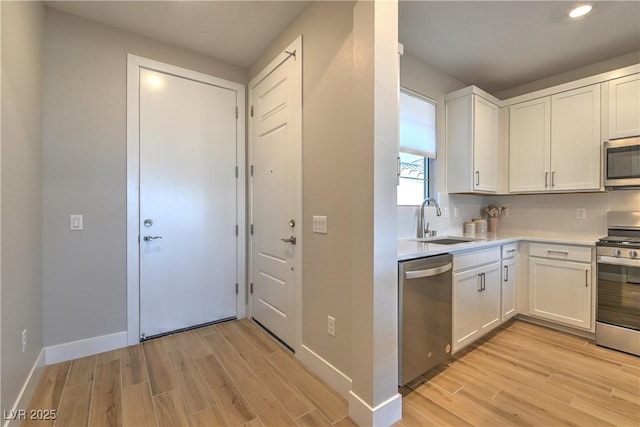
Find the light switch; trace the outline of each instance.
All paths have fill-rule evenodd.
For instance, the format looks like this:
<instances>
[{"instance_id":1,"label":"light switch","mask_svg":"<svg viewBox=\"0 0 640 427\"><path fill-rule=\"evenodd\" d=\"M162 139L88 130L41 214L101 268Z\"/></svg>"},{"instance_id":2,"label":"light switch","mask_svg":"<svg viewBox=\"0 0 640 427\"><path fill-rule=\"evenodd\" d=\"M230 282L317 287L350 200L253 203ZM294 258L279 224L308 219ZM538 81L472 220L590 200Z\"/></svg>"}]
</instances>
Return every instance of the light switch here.
<instances>
[{"instance_id":1,"label":"light switch","mask_svg":"<svg viewBox=\"0 0 640 427\"><path fill-rule=\"evenodd\" d=\"M69 229L72 231L79 231L83 230L83 215L73 214L69 216L70 220L70 224Z\"/></svg>"},{"instance_id":2,"label":"light switch","mask_svg":"<svg viewBox=\"0 0 640 427\"><path fill-rule=\"evenodd\" d=\"M311 230L315 233L322 234L327 234L327 217L325 216L313 216L313 226L312 224L313 230Z\"/></svg>"}]
</instances>

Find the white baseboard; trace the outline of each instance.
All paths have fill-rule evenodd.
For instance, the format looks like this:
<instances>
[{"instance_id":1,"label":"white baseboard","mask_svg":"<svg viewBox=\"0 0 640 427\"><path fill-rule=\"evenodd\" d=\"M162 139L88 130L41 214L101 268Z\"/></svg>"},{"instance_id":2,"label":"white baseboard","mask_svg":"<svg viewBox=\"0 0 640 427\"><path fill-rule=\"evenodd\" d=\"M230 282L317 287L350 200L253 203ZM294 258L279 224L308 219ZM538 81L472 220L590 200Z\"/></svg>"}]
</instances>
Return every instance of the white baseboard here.
<instances>
[{"instance_id":1,"label":"white baseboard","mask_svg":"<svg viewBox=\"0 0 640 427\"><path fill-rule=\"evenodd\" d=\"M13 407L9 413L9 415L18 413L17 410L27 410L36 388L40 381L45 363L45 349L43 348L39 354L16 400ZM18 426L24 421L15 416L11 419L4 419L3 427L11 427ZM4 417L7 418L7 413L4 413Z\"/></svg>"},{"instance_id":2,"label":"white baseboard","mask_svg":"<svg viewBox=\"0 0 640 427\"><path fill-rule=\"evenodd\" d=\"M402 395L397 393L389 399L373 408L352 391L351 390L349 398L349 416L358 426L374 426L378 427L387 426L391 426L402 418Z\"/></svg>"},{"instance_id":3,"label":"white baseboard","mask_svg":"<svg viewBox=\"0 0 640 427\"><path fill-rule=\"evenodd\" d=\"M127 331L116 333L80 340L62 344L51 346L45 348L46 354L46 364L48 365L93 355L127 346Z\"/></svg>"},{"instance_id":4,"label":"white baseboard","mask_svg":"<svg viewBox=\"0 0 640 427\"><path fill-rule=\"evenodd\" d=\"M297 358L306 366L317 375L331 386L335 390L346 399L348 399L352 386L352 380L330 363L314 352L303 344L300 346L301 350L296 353Z\"/></svg>"}]
</instances>

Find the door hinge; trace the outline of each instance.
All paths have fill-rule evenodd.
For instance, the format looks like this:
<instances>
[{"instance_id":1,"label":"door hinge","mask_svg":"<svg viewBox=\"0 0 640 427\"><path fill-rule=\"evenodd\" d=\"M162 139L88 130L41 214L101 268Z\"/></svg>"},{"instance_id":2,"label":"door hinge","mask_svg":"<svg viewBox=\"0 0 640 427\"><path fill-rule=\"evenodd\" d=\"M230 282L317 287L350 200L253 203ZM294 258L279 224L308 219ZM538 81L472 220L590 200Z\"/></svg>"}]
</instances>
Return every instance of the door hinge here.
<instances>
[{"instance_id":1,"label":"door hinge","mask_svg":"<svg viewBox=\"0 0 640 427\"><path fill-rule=\"evenodd\" d=\"M250 174L252 178L254 174L254 167L252 164L250 167Z\"/></svg>"},{"instance_id":2,"label":"door hinge","mask_svg":"<svg viewBox=\"0 0 640 427\"><path fill-rule=\"evenodd\" d=\"M253 235L254 233L254 226L252 223L250 226L250 234Z\"/></svg>"},{"instance_id":3,"label":"door hinge","mask_svg":"<svg viewBox=\"0 0 640 427\"><path fill-rule=\"evenodd\" d=\"M237 225L235 225L235 233L237 237L239 233L239 226Z\"/></svg>"},{"instance_id":4,"label":"door hinge","mask_svg":"<svg viewBox=\"0 0 640 427\"><path fill-rule=\"evenodd\" d=\"M236 295L237 295L239 291L239 286L237 282L235 285L235 291Z\"/></svg>"},{"instance_id":5,"label":"door hinge","mask_svg":"<svg viewBox=\"0 0 640 427\"><path fill-rule=\"evenodd\" d=\"M254 115L254 110L252 105L250 108L250 116L253 117Z\"/></svg>"},{"instance_id":6,"label":"door hinge","mask_svg":"<svg viewBox=\"0 0 640 427\"><path fill-rule=\"evenodd\" d=\"M253 294L253 283L250 283L250 294Z\"/></svg>"},{"instance_id":7,"label":"door hinge","mask_svg":"<svg viewBox=\"0 0 640 427\"><path fill-rule=\"evenodd\" d=\"M239 111L237 105L235 108L235 116L237 120L239 116Z\"/></svg>"},{"instance_id":8,"label":"door hinge","mask_svg":"<svg viewBox=\"0 0 640 427\"><path fill-rule=\"evenodd\" d=\"M239 176L239 168L237 165L235 168L235 177L238 178Z\"/></svg>"}]
</instances>

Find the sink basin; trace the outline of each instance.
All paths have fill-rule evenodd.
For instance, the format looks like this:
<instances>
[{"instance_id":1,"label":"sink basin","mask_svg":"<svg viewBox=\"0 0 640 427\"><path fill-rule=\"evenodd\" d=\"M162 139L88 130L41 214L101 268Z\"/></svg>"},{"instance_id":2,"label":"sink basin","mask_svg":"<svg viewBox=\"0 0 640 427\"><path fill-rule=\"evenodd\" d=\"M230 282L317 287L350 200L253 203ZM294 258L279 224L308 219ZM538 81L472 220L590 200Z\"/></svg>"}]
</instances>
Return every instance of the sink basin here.
<instances>
[{"instance_id":1,"label":"sink basin","mask_svg":"<svg viewBox=\"0 0 640 427\"><path fill-rule=\"evenodd\" d=\"M469 238L453 236L444 236L440 237L419 238L411 239L410 240L432 244L447 245L474 242L484 240L484 239L473 238Z\"/></svg>"}]
</instances>

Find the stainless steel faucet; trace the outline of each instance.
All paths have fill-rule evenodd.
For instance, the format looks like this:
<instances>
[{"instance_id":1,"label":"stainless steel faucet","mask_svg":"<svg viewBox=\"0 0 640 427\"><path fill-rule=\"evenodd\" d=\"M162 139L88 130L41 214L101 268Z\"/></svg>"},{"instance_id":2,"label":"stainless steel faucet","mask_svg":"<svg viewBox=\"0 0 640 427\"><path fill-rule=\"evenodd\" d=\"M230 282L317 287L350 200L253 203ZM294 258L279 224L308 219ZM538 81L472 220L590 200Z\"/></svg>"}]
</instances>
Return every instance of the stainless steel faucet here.
<instances>
[{"instance_id":1,"label":"stainless steel faucet","mask_svg":"<svg viewBox=\"0 0 640 427\"><path fill-rule=\"evenodd\" d=\"M424 238L427 231L428 225L425 227L425 220L424 209L426 205L432 202L436 209L436 215L441 217L441 210L437 201L433 198L426 198L422 203L419 210L418 221L418 227L417 238Z\"/></svg>"}]
</instances>

